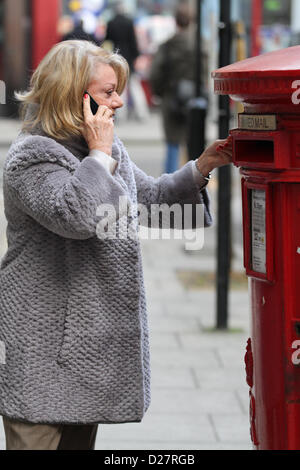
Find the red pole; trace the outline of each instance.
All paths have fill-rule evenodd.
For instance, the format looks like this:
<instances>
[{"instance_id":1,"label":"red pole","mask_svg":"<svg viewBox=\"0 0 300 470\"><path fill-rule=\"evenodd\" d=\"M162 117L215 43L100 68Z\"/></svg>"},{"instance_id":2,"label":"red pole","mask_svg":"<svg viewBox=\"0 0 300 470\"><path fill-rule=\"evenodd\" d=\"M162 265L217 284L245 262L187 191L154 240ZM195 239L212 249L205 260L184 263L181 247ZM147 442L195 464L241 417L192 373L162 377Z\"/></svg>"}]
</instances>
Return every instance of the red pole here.
<instances>
[{"instance_id":1,"label":"red pole","mask_svg":"<svg viewBox=\"0 0 300 470\"><path fill-rule=\"evenodd\" d=\"M43 58L51 48L55 44L58 42L57 25L60 15L61 0L32 0L32 66L34 70Z\"/></svg>"},{"instance_id":2,"label":"red pole","mask_svg":"<svg viewBox=\"0 0 300 470\"><path fill-rule=\"evenodd\" d=\"M259 36L260 28L261 24L262 26L263 18L263 0L252 0L251 5L252 3L252 18L251 25L252 23L251 30L251 57L256 56L260 54L261 50L260 35Z\"/></svg>"}]
</instances>

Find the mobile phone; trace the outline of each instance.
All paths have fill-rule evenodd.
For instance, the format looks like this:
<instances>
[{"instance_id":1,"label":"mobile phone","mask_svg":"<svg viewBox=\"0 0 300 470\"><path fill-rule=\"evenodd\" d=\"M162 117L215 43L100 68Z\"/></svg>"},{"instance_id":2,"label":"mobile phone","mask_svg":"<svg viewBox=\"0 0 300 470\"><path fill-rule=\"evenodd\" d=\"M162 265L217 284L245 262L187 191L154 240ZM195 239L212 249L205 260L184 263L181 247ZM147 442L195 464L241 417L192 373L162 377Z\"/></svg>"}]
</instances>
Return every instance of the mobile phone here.
<instances>
[{"instance_id":1,"label":"mobile phone","mask_svg":"<svg viewBox=\"0 0 300 470\"><path fill-rule=\"evenodd\" d=\"M90 96L90 104L91 110L94 116L96 114L99 107L99 106L90 94L86 91L84 92Z\"/></svg>"}]
</instances>

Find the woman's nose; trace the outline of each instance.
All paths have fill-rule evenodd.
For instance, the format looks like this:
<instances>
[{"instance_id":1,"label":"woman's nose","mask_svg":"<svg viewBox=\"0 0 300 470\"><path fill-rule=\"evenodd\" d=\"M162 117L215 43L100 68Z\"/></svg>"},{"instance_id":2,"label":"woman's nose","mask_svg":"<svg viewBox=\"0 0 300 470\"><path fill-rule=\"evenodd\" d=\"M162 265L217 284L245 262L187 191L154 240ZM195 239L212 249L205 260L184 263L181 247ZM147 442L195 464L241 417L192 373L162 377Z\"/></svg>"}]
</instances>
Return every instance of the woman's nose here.
<instances>
[{"instance_id":1,"label":"woman's nose","mask_svg":"<svg viewBox=\"0 0 300 470\"><path fill-rule=\"evenodd\" d=\"M124 103L122 98L118 95L117 99L116 97L113 104L114 108L118 108L122 107Z\"/></svg>"}]
</instances>

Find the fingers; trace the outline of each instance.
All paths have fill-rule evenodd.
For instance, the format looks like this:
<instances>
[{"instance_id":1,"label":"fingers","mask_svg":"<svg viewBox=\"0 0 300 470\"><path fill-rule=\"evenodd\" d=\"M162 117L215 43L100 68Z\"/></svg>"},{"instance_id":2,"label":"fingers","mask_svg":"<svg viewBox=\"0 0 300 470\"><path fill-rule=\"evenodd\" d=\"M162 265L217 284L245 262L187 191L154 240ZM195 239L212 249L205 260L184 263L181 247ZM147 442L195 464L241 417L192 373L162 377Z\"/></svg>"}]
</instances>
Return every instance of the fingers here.
<instances>
[{"instance_id":1,"label":"fingers","mask_svg":"<svg viewBox=\"0 0 300 470\"><path fill-rule=\"evenodd\" d=\"M99 117L108 117L108 118L112 117L113 113L111 109L108 107L104 105L100 105L97 111L96 116Z\"/></svg>"},{"instance_id":2,"label":"fingers","mask_svg":"<svg viewBox=\"0 0 300 470\"><path fill-rule=\"evenodd\" d=\"M221 166L229 164L233 162L232 154L225 153L223 150L222 152L218 152L218 158L216 167L217 166Z\"/></svg>"},{"instance_id":3,"label":"fingers","mask_svg":"<svg viewBox=\"0 0 300 470\"><path fill-rule=\"evenodd\" d=\"M217 150L218 155L223 156L221 157L232 159L232 152L231 150L219 149L221 150Z\"/></svg>"},{"instance_id":4,"label":"fingers","mask_svg":"<svg viewBox=\"0 0 300 470\"><path fill-rule=\"evenodd\" d=\"M90 97L88 93L86 93L83 98L83 109L84 117L86 118L90 117L94 117L91 110L90 101ZM104 116L111 117L113 114L112 110L108 107L104 105L100 105L95 116L99 117Z\"/></svg>"},{"instance_id":5,"label":"fingers","mask_svg":"<svg viewBox=\"0 0 300 470\"><path fill-rule=\"evenodd\" d=\"M232 136L229 136L228 138L220 142L218 146L216 147L216 151L219 155L220 157L224 158L227 163L231 163L233 160L232 154L233 152L233 141Z\"/></svg>"},{"instance_id":6,"label":"fingers","mask_svg":"<svg viewBox=\"0 0 300 470\"><path fill-rule=\"evenodd\" d=\"M218 145L216 148L216 150L217 152L222 151L226 151L228 150L231 154L232 152L232 145L233 141L232 136L227 137L229 138L219 141L218 140Z\"/></svg>"},{"instance_id":7,"label":"fingers","mask_svg":"<svg viewBox=\"0 0 300 470\"><path fill-rule=\"evenodd\" d=\"M89 118L93 117L93 115L91 111L90 102L90 96L86 93L83 98L83 109L84 119L85 121Z\"/></svg>"}]
</instances>

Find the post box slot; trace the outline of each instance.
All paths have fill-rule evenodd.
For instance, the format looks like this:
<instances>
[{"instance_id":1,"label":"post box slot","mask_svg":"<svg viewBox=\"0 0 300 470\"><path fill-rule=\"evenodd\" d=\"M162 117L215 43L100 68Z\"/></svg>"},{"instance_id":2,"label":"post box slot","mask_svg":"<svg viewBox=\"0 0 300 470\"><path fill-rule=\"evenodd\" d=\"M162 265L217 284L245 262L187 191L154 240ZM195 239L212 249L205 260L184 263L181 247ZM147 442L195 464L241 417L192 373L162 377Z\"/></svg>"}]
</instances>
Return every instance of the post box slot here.
<instances>
[{"instance_id":1,"label":"post box slot","mask_svg":"<svg viewBox=\"0 0 300 470\"><path fill-rule=\"evenodd\" d=\"M266 140L259 141L255 140L236 140L235 145L235 158L236 162L253 162L264 163L269 164L274 162L274 142Z\"/></svg>"}]
</instances>

